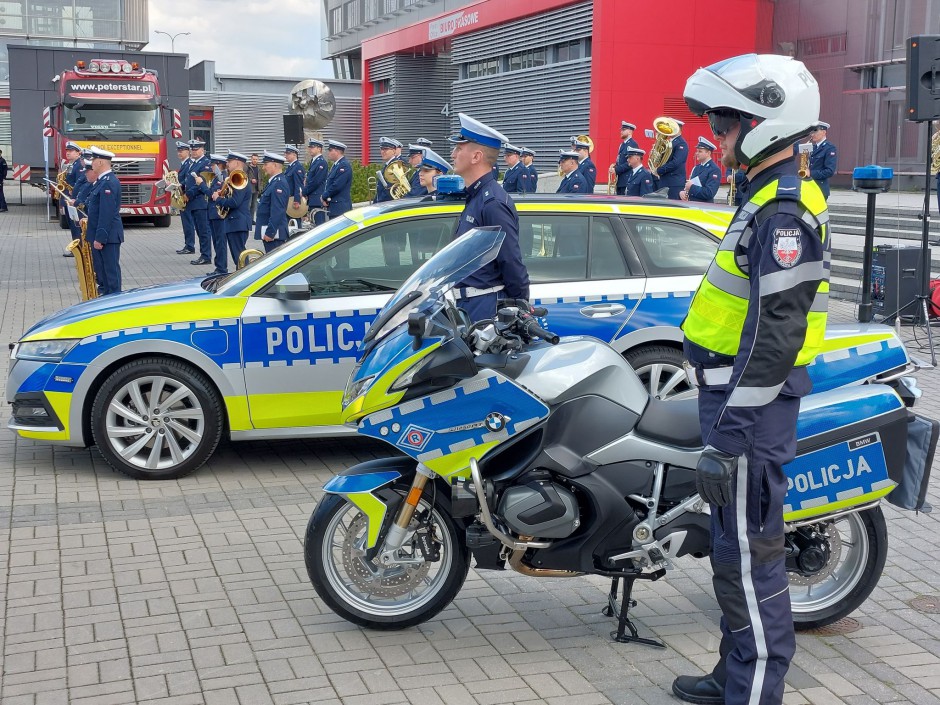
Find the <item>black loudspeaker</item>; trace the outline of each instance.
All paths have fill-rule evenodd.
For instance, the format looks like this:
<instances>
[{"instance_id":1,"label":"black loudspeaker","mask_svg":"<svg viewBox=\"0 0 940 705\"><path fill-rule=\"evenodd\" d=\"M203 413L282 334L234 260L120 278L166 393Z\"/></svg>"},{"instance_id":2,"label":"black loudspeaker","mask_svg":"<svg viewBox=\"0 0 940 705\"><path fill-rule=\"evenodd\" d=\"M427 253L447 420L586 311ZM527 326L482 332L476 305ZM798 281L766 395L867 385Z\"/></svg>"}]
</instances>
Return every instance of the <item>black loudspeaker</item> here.
<instances>
[{"instance_id":1,"label":"black loudspeaker","mask_svg":"<svg viewBox=\"0 0 940 705\"><path fill-rule=\"evenodd\" d=\"M896 247L888 245L877 245L873 248L871 280L869 284L871 292L872 310L875 315L884 316L886 322L893 322L897 316L914 317L918 323L922 317L922 304L916 297L920 293L922 256L921 247Z\"/></svg>"},{"instance_id":2,"label":"black loudspeaker","mask_svg":"<svg viewBox=\"0 0 940 705\"><path fill-rule=\"evenodd\" d=\"M908 38L906 57L907 79L907 110L906 119L915 122L921 122L940 119L940 35L920 35Z\"/></svg>"},{"instance_id":3,"label":"black loudspeaker","mask_svg":"<svg viewBox=\"0 0 940 705\"><path fill-rule=\"evenodd\" d=\"M297 114L287 114L283 115L284 133L284 139L287 144L300 145L305 141L303 126L303 115Z\"/></svg>"}]
</instances>

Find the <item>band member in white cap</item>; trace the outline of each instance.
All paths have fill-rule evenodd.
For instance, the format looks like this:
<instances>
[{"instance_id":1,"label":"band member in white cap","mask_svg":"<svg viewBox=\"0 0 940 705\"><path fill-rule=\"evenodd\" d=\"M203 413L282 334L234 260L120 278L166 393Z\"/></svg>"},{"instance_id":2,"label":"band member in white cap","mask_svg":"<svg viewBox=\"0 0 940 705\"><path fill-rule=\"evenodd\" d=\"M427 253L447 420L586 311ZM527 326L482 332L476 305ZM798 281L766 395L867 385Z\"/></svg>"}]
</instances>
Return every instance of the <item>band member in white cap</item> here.
<instances>
[{"instance_id":1,"label":"band member in white cap","mask_svg":"<svg viewBox=\"0 0 940 705\"><path fill-rule=\"evenodd\" d=\"M269 252L287 241L289 233L288 228L287 205L290 192L290 187L282 171L285 158L281 155L266 150L263 155L262 166L269 177L269 181L259 200L254 239L263 241L265 250Z\"/></svg>"},{"instance_id":2,"label":"band member in white cap","mask_svg":"<svg viewBox=\"0 0 940 705\"><path fill-rule=\"evenodd\" d=\"M92 245L93 264L100 283L100 294L104 295L121 292L120 247L124 240L124 233L120 214L121 196L121 183L111 170L111 161L114 157L114 153L92 146L91 151L93 169L97 175L97 184L88 197L86 238Z\"/></svg>"},{"instance_id":3,"label":"band member in white cap","mask_svg":"<svg viewBox=\"0 0 940 705\"><path fill-rule=\"evenodd\" d=\"M680 194L682 200L712 203L721 183L721 171L712 158L712 153L716 149L716 145L704 137L699 136L694 155L696 164L693 168L689 178Z\"/></svg>"}]
</instances>

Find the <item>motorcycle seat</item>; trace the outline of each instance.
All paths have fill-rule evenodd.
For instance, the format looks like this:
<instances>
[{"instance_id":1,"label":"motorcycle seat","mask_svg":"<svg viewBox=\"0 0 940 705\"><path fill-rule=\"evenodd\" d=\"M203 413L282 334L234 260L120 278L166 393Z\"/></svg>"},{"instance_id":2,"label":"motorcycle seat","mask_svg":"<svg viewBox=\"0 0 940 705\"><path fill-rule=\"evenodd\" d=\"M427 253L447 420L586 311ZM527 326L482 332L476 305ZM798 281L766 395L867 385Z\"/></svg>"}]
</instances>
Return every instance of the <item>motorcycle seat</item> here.
<instances>
[{"instance_id":1,"label":"motorcycle seat","mask_svg":"<svg viewBox=\"0 0 940 705\"><path fill-rule=\"evenodd\" d=\"M637 424L636 433L649 439L684 448L697 448L702 446L701 430L698 412L698 400L694 398L665 401L652 397Z\"/></svg>"}]
</instances>

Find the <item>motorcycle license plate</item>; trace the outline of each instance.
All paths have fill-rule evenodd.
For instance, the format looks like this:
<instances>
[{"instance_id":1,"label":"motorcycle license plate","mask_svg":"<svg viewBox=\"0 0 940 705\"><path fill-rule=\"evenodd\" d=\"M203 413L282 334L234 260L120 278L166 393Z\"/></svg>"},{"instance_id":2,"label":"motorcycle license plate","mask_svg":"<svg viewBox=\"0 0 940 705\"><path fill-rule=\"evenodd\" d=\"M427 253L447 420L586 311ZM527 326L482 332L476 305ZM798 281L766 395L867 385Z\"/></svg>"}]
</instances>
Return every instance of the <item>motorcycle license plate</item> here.
<instances>
[{"instance_id":1,"label":"motorcycle license plate","mask_svg":"<svg viewBox=\"0 0 940 705\"><path fill-rule=\"evenodd\" d=\"M784 467L788 485L783 514L787 520L796 520L867 503L886 495L896 484L889 476L880 434L875 431L801 455Z\"/></svg>"}]
</instances>

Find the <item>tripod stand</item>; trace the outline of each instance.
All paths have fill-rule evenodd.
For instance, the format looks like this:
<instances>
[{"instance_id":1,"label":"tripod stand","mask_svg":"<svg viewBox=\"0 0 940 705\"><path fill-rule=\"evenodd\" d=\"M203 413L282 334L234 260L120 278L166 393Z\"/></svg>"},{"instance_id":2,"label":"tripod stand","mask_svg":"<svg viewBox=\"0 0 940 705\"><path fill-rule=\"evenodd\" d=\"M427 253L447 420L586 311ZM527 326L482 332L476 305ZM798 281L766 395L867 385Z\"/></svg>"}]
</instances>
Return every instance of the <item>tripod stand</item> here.
<instances>
[{"instance_id":1,"label":"tripod stand","mask_svg":"<svg viewBox=\"0 0 940 705\"><path fill-rule=\"evenodd\" d=\"M933 120L926 120L927 130L925 172L925 184L924 203L922 215L921 252L921 287L919 295L914 298L920 305L920 317L927 329L928 345L930 353L932 366L937 368L937 359L933 342L928 303L930 299L930 268L931 262L928 238L929 229L931 183L931 140ZM913 323L917 324L917 318Z\"/></svg>"}]
</instances>

